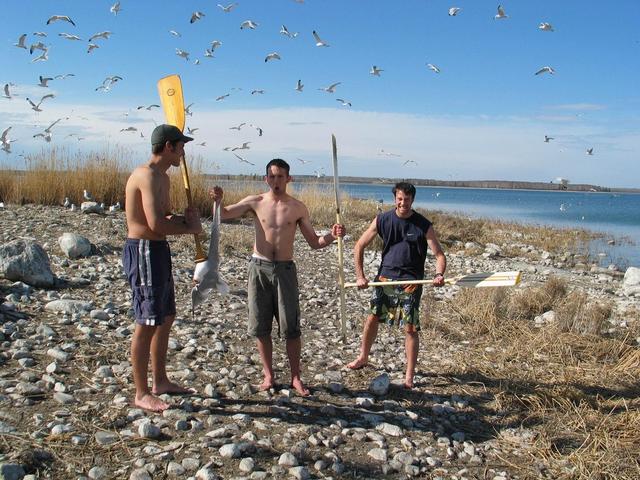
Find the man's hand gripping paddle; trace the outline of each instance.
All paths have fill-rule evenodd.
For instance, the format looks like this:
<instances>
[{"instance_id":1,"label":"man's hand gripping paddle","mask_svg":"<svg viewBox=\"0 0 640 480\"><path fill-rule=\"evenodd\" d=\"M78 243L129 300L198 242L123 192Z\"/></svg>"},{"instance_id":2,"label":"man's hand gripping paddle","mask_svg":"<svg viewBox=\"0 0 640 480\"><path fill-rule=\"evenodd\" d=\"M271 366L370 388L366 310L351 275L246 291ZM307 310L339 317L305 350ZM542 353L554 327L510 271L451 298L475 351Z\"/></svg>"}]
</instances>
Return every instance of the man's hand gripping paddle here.
<instances>
[{"instance_id":1,"label":"man's hand gripping paddle","mask_svg":"<svg viewBox=\"0 0 640 480\"><path fill-rule=\"evenodd\" d=\"M179 75L170 75L159 80L157 85L161 102L165 115L167 123L175 126L183 132L185 124L185 117L183 91ZM186 162L184 156L181 157L181 168L183 180L187 198L188 207L192 207L192 198L188 173ZM195 262L204 262L207 258L203 251L198 234L194 234L196 255Z\"/></svg>"}]
</instances>

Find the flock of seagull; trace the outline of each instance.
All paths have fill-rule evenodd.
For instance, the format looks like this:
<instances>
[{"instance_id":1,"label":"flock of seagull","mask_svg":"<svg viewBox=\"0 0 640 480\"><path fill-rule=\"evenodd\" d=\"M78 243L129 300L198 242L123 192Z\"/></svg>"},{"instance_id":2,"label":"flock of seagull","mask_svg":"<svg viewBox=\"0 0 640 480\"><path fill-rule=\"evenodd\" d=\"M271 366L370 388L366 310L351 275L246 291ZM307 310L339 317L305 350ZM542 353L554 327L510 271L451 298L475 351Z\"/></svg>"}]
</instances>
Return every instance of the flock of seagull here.
<instances>
[{"instance_id":1,"label":"flock of seagull","mask_svg":"<svg viewBox=\"0 0 640 480\"><path fill-rule=\"evenodd\" d=\"M31 63L44 62L49 59L49 48L41 39L49 35L45 32L39 31L32 34L38 38L29 44L27 33L21 34L14 46L29 52L30 56L37 51L42 53L32 59ZM110 31L100 31L88 37L87 53L91 54L94 50L100 48L98 41L107 41L114 33ZM102 83L95 87L95 92L109 93L123 77L116 75L110 75L105 78ZM239 162L254 165L236 152L242 150L249 150L251 141L246 141L236 146L226 146L221 150L231 152ZM60 122L70 117L60 117L42 131L34 134L32 138L41 138L46 142L51 142L53 137L52 128ZM45 94L37 100L27 97L26 100L33 111L42 112L45 101L55 98L55 94ZM1 149L7 154L11 153L12 144L17 140L10 138L11 125L0 135ZM38 87L49 88L49 82L62 80L75 75L72 73L49 77L39 75ZM74 20L69 15L52 15L47 19L46 24L61 23L76 27ZM216 50L222 46L224 42L213 39L203 55L210 58L214 57ZM316 47L328 48L331 44L320 36L317 30L312 30L311 34ZM263 128L247 122L243 122L228 129L240 131L244 126L253 128L260 138L263 134ZM261 24L249 19L240 23L239 28L243 30L255 30ZM342 82L338 81L316 89L333 95ZM227 5L217 4L218 8L225 14L232 12L240 5L235 2ZM283 24L279 32L283 36L293 39L299 37L299 32L292 32ZM555 69L548 64L533 73L537 76L546 74L555 75ZM509 18L502 5L498 5L494 19L502 21ZM194 11L188 21L192 24L201 20L207 15L204 11ZM279 52L275 51L265 55L264 62L281 61L282 57ZM11 91L13 84L5 83L1 97L11 100L14 96ZM83 40L79 35L62 32L57 35L72 42ZM368 73L374 77L380 77L385 70L378 65L373 65ZM120 1L116 1L108 10L116 17L123 9ZM554 32L553 24L542 21L538 26L539 31ZM190 52L176 47L175 54L190 62ZM461 14L462 8L452 7L448 9L448 16L455 17ZM432 63L426 63L426 68L436 74L441 74L441 68ZM342 107L351 108L352 102L344 98L334 98ZM150 111L154 108L161 108L158 104L138 105L136 109ZM302 80L298 79L293 89L302 94L304 87ZM381 148L378 154L389 157L402 157ZM401 160L403 166L419 165L414 159ZM130 126L119 130L124 133L138 131L136 127ZM215 97L215 101L223 101L230 96L230 92ZM262 89L255 89L249 92L253 95L261 95L266 92ZM186 115L191 116L193 103L184 108ZM173 37L182 37L177 30L168 30ZM187 128L187 134L194 135L198 128ZM545 135L544 142L548 143L555 138ZM75 134L70 134L66 137L76 137L78 141L83 138ZM313 172L318 176L322 176L322 170L318 169ZM586 150L587 155L593 155L593 147ZM194 145L205 147L207 142L201 142ZM303 165L310 161L298 159ZM197 65L201 60L196 59L192 62ZM297 3L304 3L304 0L293 0ZM144 138L144 134L139 132L140 137Z\"/></svg>"}]
</instances>

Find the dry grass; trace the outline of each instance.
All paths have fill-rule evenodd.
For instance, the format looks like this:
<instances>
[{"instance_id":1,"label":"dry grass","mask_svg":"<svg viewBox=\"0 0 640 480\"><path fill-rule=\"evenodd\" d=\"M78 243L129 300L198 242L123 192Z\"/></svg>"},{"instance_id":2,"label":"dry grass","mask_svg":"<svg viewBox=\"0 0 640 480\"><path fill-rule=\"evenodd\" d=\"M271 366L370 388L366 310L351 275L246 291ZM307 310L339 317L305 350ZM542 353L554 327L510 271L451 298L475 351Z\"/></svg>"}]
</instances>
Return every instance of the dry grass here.
<instances>
[{"instance_id":1,"label":"dry grass","mask_svg":"<svg viewBox=\"0 0 640 480\"><path fill-rule=\"evenodd\" d=\"M510 427L522 427L534 433L535 441L525 449L531 460L514 466L523 478L608 479L638 479L640 474L640 352L633 337L616 338L603 335L603 326L612 313L611 305L597 303L582 293L570 292L565 281L551 277L544 285L522 289L470 289L462 291L450 301L436 303L429 318L430 338L446 338L448 342L473 339L468 347L453 352L451 377L465 378L466 390L480 384L477 395L487 400L481 410L499 432ZM556 321L539 327L534 326L533 317L551 308L556 312ZM545 466L544 473L534 468L542 459Z\"/></svg>"}]
</instances>

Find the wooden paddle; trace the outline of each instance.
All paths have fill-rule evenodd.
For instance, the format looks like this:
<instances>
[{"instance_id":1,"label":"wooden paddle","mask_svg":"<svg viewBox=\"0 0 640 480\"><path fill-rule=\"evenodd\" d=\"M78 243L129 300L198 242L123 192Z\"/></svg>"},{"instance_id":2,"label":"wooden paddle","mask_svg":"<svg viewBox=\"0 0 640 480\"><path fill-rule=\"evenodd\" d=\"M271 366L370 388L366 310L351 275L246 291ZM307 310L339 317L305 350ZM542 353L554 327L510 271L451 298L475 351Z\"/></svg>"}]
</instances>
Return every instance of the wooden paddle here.
<instances>
[{"instance_id":1,"label":"wooden paddle","mask_svg":"<svg viewBox=\"0 0 640 480\"><path fill-rule=\"evenodd\" d=\"M161 102L165 115L167 123L175 126L183 132L185 124L185 116L183 92L180 77L177 75L170 75L159 80L157 85ZM187 167L184 154L180 160L183 181L187 198L188 207L192 208L192 198ZM202 262L208 258L204 253L198 234L194 234L196 255L195 262Z\"/></svg>"},{"instance_id":2,"label":"wooden paddle","mask_svg":"<svg viewBox=\"0 0 640 480\"><path fill-rule=\"evenodd\" d=\"M521 271L508 271L506 272L488 272L468 274L445 280L445 284L473 288L513 286L518 285L521 280ZM367 283L369 287L382 286L421 284L432 284L432 279L425 279L423 280L401 280L384 282L380 281L372 282ZM344 284L344 287L357 287L356 283L349 282Z\"/></svg>"},{"instance_id":3,"label":"wooden paddle","mask_svg":"<svg viewBox=\"0 0 640 480\"><path fill-rule=\"evenodd\" d=\"M344 246L342 237L337 237L338 249L338 279L340 290L340 314L342 339L343 343L346 343L346 318L345 295L344 261ZM339 183L337 156L336 136L332 134L333 173L334 179L334 188L336 212L336 224L342 224L341 217Z\"/></svg>"}]
</instances>

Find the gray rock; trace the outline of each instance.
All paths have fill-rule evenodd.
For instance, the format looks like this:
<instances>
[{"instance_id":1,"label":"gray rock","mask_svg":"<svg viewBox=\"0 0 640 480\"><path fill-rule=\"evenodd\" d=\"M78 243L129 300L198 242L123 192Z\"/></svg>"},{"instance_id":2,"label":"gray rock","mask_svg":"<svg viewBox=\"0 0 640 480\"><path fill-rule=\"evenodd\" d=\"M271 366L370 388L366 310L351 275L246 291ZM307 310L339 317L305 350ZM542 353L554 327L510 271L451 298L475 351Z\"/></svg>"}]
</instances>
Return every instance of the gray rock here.
<instances>
[{"instance_id":1,"label":"gray rock","mask_svg":"<svg viewBox=\"0 0 640 480\"><path fill-rule=\"evenodd\" d=\"M198 480L219 480L220 478L215 472L213 469L208 466L205 466L196 472L195 479Z\"/></svg>"},{"instance_id":2,"label":"gray rock","mask_svg":"<svg viewBox=\"0 0 640 480\"><path fill-rule=\"evenodd\" d=\"M0 479L5 480L21 480L25 475L25 471L22 465L9 463L0 463Z\"/></svg>"},{"instance_id":3,"label":"gray rock","mask_svg":"<svg viewBox=\"0 0 640 480\"><path fill-rule=\"evenodd\" d=\"M403 432L399 426L395 425L385 422L383 422L376 427L376 429L386 435L397 437L402 436Z\"/></svg>"},{"instance_id":4,"label":"gray rock","mask_svg":"<svg viewBox=\"0 0 640 480\"><path fill-rule=\"evenodd\" d=\"M182 478L186 472L186 469L180 464L176 462L172 461L168 464L166 472L168 476L171 477L178 478Z\"/></svg>"},{"instance_id":5,"label":"gray rock","mask_svg":"<svg viewBox=\"0 0 640 480\"><path fill-rule=\"evenodd\" d=\"M103 467L99 466L95 466L90 469L88 473L88 477L93 480L100 480L104 479L108 477L108 473L106 469Z\"/></svg>"},{"instance_id":6,"label":"gray rock","mask_svg":"<svg viewBox=\"0 0 640 480\"><path fill-rule=\"evenodd\" d=\"M155 439L161 437L161 429L156 425L147 421L140 424L138 428L138 433L141 438L148 438Z\"/></svg>"},{"instance_id":7,"label":"gray rock","mask_svg":"<svg viewBox=\"0 0 640 480\"><path fill-rule=\"evenodd\" d=\"M104 209L99 203L91 201L81 202L81 212L89 214L90 213L95 213L99 214L104 213Z\"/></svg>"},{"instance_id":8,"label":"gray rock","mask_svg":"<svg viewBox=\"0 0 640 480\"><path fill-rule=\"evenodd\" d=\"M368 456L374 459L375 460L383 462L387 462L388 458L388 453L386 449L377 448L373 448L375 449L371 449L368 453Z\"/></svg>"},{"instance_id":9,"label":"gray rock","mask_svg":"<svg viewBox=\"0 0 640 480\"><path fill-rule=\"evenodd\" d=\"M51 270L49 258L43 248L38 244L32 241L19 239L8 243L4 245L0 246L0 274L4 276L8 280L21 281L27 284L38 287L52 287L55 283L55 278Z\"/></svg>"},{"instance_id":10,"label":"gray rock","mask_svg":"<svg viewBox=\"0 0 640 480\"><path fill-rule=\"evenodd\" d=\"M288 471L289 476L293 477L298 480L307 480L311 477L307 468L303 466L296 466L291 468Z\"/></svg>"},{"instance_id":11,"label":"gray rock","mask_svg":"<svg viewBox=\"0 0 640 480\"><path fill-rule=\"evenodd\" d=\"M88 239L80 235L73 233L69 233L67 232L58 238L58 243L63 253L70 259L75 259L89 256L91 253L91 244Z\"/></svg>"},{"instance_id":12,"label":"gray rock","mask_svg":"<svg viewBox=\"0 0 640 480\"><path fill-rule=\"evenodd\" d=\"M62 392L55 392L53 395L53 399L57 402L64 405L68 405L72 404L76 402L76 400L72 395Z\"/></svg>"},{"instance_id":13,"label":"gray rock","mask_svg":"<svg viewBox=\"0 0 640 480\"><path fill-rule=\"evenodd\" d=\"M150 474L147 470L143 468L139 468L132 471L129 477L129 480L152 480L152 478Z\"/></svg>"},{"instance_id":14,"label":"gray rock","mask_svg":"<svg viewBox=\"0 0 640 480\"><path fill-rule=\"evenodd\" d=\"M239 445L234 443L226 444L219 448L219 454L224 458L236 458L240 457L241 451Z\"/></svg>"},{"instance_id":15,"label":"gray rock","mask_svg":"<svg viewBox=\"0 0 640 480\"><path fill-rule=\"evenodd\" d=\"M383 373L372 380L369 386L369 391L375 395L379 396L383 396L387 394L391 383L388 373Z\"/></svg>"},{"instance_id":16,"label":"gray rock","mask_svg":"<svg viewBox=\"0 0 640 480\"><path fill-rule=\"evenodd\" d=\"M623 280L622 286L623 292L626 296L640 295L640 268L634 267L628 267L624 275Z\"/></svg>"},{"instance_id":17,"label":"gray rock","mask_svg":"<svg viewBox=\"0 0 640 480\"><path fill-rule=\"evenodd\" d=\"M298 461L296 457L291 453L289 452L285 452L280 456L278 461L278 465L285 467L291 467L298 466Z\"/></svg>"},{"instance_id":18,"label":"gray rock","mask_svg":"<svg viewBox=\"0 0 640 480\"><path fill-rule=\"evenodd\" d=\"M91 302L81 301L83 300L63 299L55 300L50 302L45 305L45 309L56 312L60 312L74 314L72 313L90 312L93 307Z\"/></svg>"},{"instance_id":19,"label":"gray rock","mask_svg":"<svg viewBox=\"0 0 640 480\"><path fill-rule=\"evenodd\" d=\"M103 431L99 431L95 433L94 437L96 441L99 445L110 445L119 441L119 436L113 432Z\"/></svg>"},{"instance_id":20,"label":"gray rock","mask_svg":"<svg viewBox=\"0 0 640 480\"><path fill-rule=\"evenodd\" d=\"M240 471L247 473L249 473L253 471L255 467L255 462L252 457L248 457L241 460L239 466Z\"/></svg>"}]
</instances>

